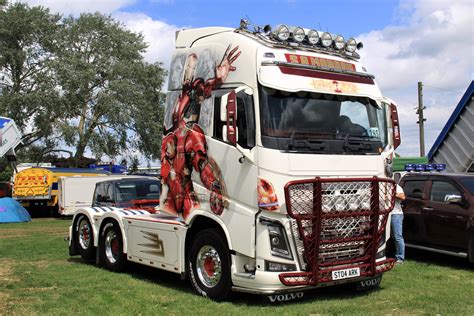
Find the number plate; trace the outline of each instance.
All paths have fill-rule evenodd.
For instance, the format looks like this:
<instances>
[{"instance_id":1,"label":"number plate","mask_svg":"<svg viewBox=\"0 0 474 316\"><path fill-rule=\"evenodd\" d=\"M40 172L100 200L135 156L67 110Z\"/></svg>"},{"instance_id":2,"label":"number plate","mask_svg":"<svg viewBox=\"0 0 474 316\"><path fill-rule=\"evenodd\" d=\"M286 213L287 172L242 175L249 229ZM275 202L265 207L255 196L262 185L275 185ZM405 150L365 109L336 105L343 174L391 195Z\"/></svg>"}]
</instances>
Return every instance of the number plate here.
<instances>
[{"instance_id":1,"label":"number plate","mask_svg":"<svg viewBox=\"0 0 474 316\"><path fill-rule=\"evenodd\" d=\"M357 266L357 268L352 268L340 270L332 271L332 280L339 280L349 278L356 277L360 276L360 270Z\"/></svg>"}]
</instances>

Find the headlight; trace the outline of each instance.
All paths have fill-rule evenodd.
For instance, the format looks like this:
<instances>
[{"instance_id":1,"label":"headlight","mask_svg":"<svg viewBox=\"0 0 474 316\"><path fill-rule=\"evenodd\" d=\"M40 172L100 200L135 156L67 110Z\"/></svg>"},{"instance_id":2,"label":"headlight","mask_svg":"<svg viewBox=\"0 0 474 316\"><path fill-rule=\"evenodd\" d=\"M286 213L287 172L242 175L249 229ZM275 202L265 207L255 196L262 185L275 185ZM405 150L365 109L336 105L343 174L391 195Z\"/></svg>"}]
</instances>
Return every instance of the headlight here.
<instances>
[{"instance_id":1,"label":"headlight","mask_svg":"<svg viewBox=\"0 0 474 316\"><path fill-rule=\"evenodd\" d=\"M315 30L310 30L308 33L308 42L312 45L314 45L318 43L319 39L319 33Z\"/></svg>"},{"instance_id":2,"label":"headlight","mask_svg":"<svg viewBox=\"0 0 474 316\"><path fill-rule=\"evenodd\" d=\"M272 255L278 257L287 259L292 260L293 258L290 248L287 235L285 230L283 226L277 221L260 217L260 223L265 224L267 227L271 252Z\"/></svg>"},{"instance_id":3,"label":"headlight","mask_svg":"<svg viewBox=\"0 0 474 316\"><path fill-rule=\"evenodd\" d=\"M334 41L335 47L336 49L340 50L344 48L345 46L345 44L343 36L339 35L337 35Z\"/></svg>"},{"instance_id":4,"label":"headlight","mask_svg":"<svg viewBox=\"0 0 474 316\"><path fill-rule=\"evenodd\" d=\"M295 42L301 43L305 38L305 32L303 28L299 27L295 27L293 30L293 32L292 37Z\"/></svg>"},{"instance_id":5,"label":"headlight","mask_svg":"<svg viewBox=\"0 0 474 316\"><path fill-rule=\"evenodd\" d=\"M287 41L290 35L290 33L289 28L285 25L282 24L277 26L273 34L275 35L278 40L283 41Z\"/></svg>"},{"instance_id":6,"label":"headlight","mask_svg":"<svg viewBox=\"0 0 474 316\"><path fill-rule=\"evenodd\" d=\"M324 32L321 36L321 42L324 47L330 47L333 41L331 36L328 32Z\"/></svg>"},{"instance_id":7,"label":"headlight","mask_svg":"<svg viewBox=\"0 0 474 316\"><path fill-rule=\"evenodd\" d=\"M356 40L353 38L351 38L347 41L346 46L346 50L349 52L354 52L356 50L357 44Z\"/></svg>"}]
</instances>

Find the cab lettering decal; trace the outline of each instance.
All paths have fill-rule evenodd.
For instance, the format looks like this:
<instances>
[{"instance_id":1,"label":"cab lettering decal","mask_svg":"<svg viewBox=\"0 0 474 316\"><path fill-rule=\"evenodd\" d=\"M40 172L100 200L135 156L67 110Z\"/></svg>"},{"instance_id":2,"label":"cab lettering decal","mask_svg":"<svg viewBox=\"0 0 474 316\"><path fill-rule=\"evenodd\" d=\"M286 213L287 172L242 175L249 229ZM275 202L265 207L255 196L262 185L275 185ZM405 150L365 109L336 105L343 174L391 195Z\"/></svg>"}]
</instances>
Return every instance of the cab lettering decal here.
<instances>
[{"instance_id":1,"label":"cab lettering decal","mask_svg":"<svg viewBox=\"0 0 474 316\"><path fill-rule=\"evenodd\" d=\"M296 64L307 65L322 67L330 68L339 70L350 71L355 72L356 70L355 65L351 63L339 61L323 58L318 57L301 55L297 54L285 54L287 62Z\"/></svg>"}]
</instances>

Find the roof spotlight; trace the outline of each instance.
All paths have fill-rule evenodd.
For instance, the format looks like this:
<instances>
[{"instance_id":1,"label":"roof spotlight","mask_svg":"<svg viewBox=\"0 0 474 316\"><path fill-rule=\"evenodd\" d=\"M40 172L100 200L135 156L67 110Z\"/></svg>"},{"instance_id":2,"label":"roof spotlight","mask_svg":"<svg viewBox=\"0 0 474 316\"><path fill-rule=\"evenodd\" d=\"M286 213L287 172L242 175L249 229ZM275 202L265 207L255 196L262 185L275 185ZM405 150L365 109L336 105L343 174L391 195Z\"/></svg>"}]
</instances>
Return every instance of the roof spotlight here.
<instances>
[{"instance_id":1,"label":"roof spotlight","mask_svg":"<svg viewBox=\"0 0 474 316\"><path fill-rule=\"evenodd\" d=\"M346 43L346 50L351 53L355 51L356 49L357 44L355 39L354 38L350 38Z\"/></svg>"},{"instance_id":2,"label":"roof spotlight","mask_svg":"<svg viewBox=\"0 0 474 316\"><path fill-rule=\"evenodd\" d=\"M307 38L308 42L312 45L316 45L318 43L319 39L319 33L315 30L310 30L308 33Z\"/></svg>"},{"instance_id":3,"label":"roof spotlight","mask_svg":"<svg viewBox=\"0 0 474 316\"><path fill-rule=\"evenodd\" d=\"M301 43L305 38L305 32L303 28L299 27L295 27L293 30L292 35L293 40L296 42Z\"/></svg>"},{"instance_id":4,"label":"roof spotlight","mask_svg":"<svg viewBox=\"0 0 474 316\"><path fill-rule=\"evenodd\" d=\"M361 42L359 42L356 47L358 49L356 50L361 50L363 47L363 43Z\"/></svg>"},{"instance_id":5,"label":"roof spotlight","mask_svg":"<svg viewBox=\"0 0 474 316\"><path fill-rule=\"evenodd\" d=\"M334 41L335 48L339 50L343 49L345 46L345 44L343 36L339 35L337 35Z\"/></svg>"},{"instance_id":6,"label":"roof spotlight","mask_svg":"<svg viewBox=\"0 0 474 316\"><path fill-rule=\"evenodd\" d=\"M283 24L279 24L281 25L278 25L273 33L279 41L287 41L290 35L289 27Z\"/></svg>"},{"instance_id":7,"label":"roof spotlight","mask_svg":"<svg viewBox=\"0 0 474 316\"><path fill-rule=\"evenodd\" d=\"M331 45L333 41L331 36L328 32L324 32L321 36L321 42L323 46L327 48L327 47L331 46Z\"/></svg>"}]
</instances>

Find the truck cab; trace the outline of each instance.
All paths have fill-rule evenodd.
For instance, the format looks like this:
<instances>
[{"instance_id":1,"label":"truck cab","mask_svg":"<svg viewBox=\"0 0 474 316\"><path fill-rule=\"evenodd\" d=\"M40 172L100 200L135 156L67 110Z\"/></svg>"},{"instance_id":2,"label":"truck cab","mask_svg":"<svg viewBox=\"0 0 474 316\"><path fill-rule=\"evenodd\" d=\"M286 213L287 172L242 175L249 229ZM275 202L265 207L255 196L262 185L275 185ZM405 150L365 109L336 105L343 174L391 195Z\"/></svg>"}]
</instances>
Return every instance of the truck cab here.
<instances>
[{"instance_id":1,"label":"truck cab","mask_svg":"<svg viewBox=\"0 0 474 316\"><path fill-rule=\"evenodd\" d=\"M71 228L71 254L77 254L77 242L83 240L81 221L86 222L87 237L94 236L88 244L98 248L98 262L115 271L122 269L125 261L132 261L179 273L190 280L196 293L218 300L226 299L232 290L267 295L272 302L301 297L304 290L342 283L377 286L383 273L393 268L393 260L385 258L385 246L390 212L394 207L395 189L391 167L394 150L401 142L396 104L381 94L374 78L359 61L357 40L311 29L279 25L274 27L251 25L243 19L238 28L213 27L178 31L169 74L162 143L160 212L153 214L123 214L119 208L101 212L95 208L77 212ZM83 256L90 259L92 251Z\"/></svg>"}]
</instances>

